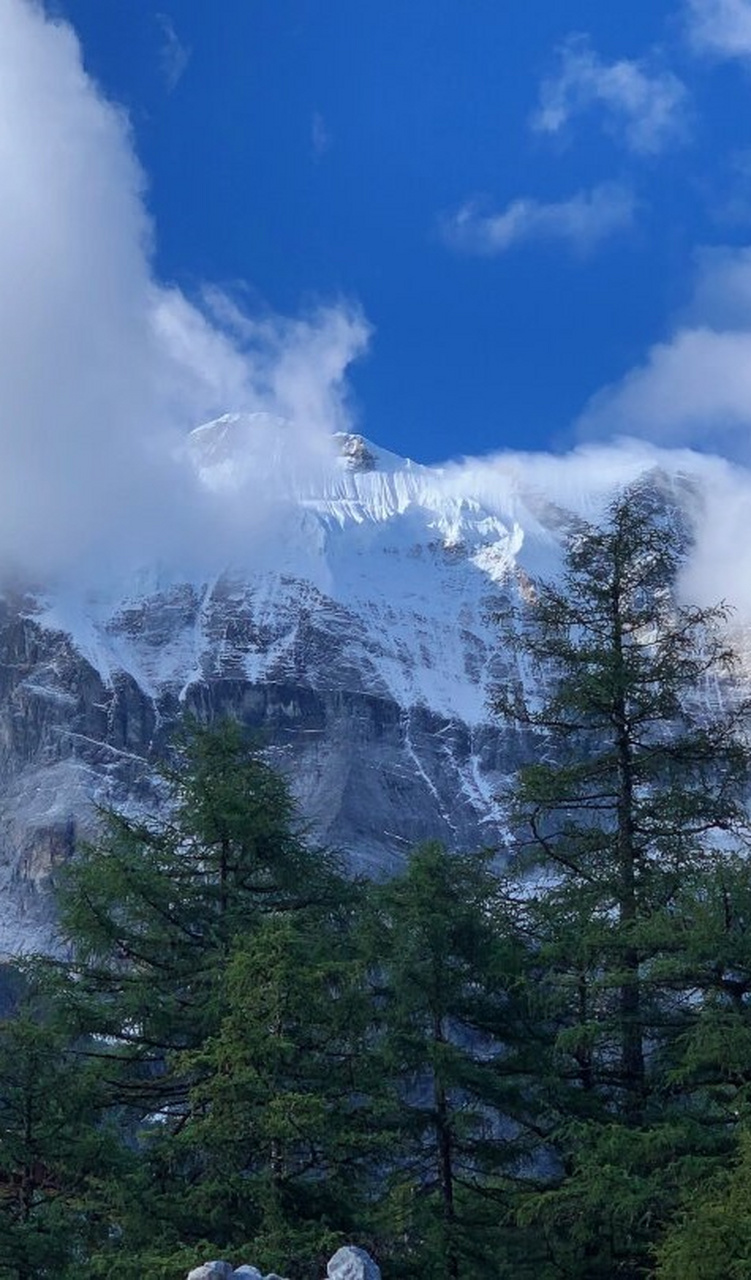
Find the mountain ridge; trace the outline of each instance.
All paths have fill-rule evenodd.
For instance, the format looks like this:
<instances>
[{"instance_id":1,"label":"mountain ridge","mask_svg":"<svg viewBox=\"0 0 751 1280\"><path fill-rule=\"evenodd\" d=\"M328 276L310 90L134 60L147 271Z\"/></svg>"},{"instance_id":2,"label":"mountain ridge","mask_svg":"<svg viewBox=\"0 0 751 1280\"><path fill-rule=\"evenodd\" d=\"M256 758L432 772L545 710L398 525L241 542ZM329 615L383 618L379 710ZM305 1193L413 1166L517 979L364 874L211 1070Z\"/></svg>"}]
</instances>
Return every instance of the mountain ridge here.
<instances>
[{"instance_id":1,"label":"mountain ridge","mask_svg":"<svg viewBox=\"0 0 751 1280\"><path fill-rule=\"evenodd\" d=\"M0 634L0 952L54 945L54 923L47 891L49 874L92 827L94 804L147 808L159 800L148 776L181 709L206 717L233 714L262 735L270 759L286 772L313 837L347 849L357 869L386 874L420 839L437 838L458 849L503 844L505 820L497 797L504 780L524 758L520 735L495 723L487 705L494 684L511 676L528 685L537 677L501 650L495 617L502 607L527 596L535 578L556 576L563 539L584 518L598 518L608 497L607 483L592 492L545 491L523 483L510 460L499 464L496 486L474 494L457 467L430 468L398 458L357 434L343 434L298 458L288 452L298 438L292 425L266 415L227 415L194 431L187 448L201 483L235 512L257 498L262 507L234 543L235 561L208 575L158 565L93 590L63 588L5 601ZM670 504L695 500L689 479L653 472L645 482L662 487Z\"/></svg>"}]
</instances>

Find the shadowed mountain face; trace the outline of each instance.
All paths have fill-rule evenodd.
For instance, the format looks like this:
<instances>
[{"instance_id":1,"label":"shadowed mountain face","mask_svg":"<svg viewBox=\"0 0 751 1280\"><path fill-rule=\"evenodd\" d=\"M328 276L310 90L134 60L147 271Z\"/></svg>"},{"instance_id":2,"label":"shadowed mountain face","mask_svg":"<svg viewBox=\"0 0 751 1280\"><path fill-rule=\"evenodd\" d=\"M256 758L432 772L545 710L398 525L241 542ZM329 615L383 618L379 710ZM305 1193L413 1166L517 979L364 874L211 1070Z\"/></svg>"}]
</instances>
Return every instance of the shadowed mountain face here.
<instances>
[{"instance_id":1,"label":"shadowed mountain face","mask_svg":"<svg viewBox=\"0 0 751 1280\"><path fill-rule=\"evenodd\" d=\"M0 952L49 943L50 909L45 886L54 863L71 855L77 837L92 830L95 804L142 808L158 804L149 771L181 709L191 710L203 719L231 715L258 732L272 762L284 770L315 837L346 850L355 866L372 874L387 872L411 845L433 836L462 849L500 842L492 794L503 772L513 765L508 741L489 723L468 724L418 703L403 705L375 679L367 661L367 646L353 659L352 634L332 602L318 596L315 609L303 604L307 584L290 581L276 620L260 615L250 586L241 596L217 584L210 604L191 588L150 597L114 621L111 635L146 661L175 641L178 630L195 627L199 611L207 639L200 655L201 671L145 687L130 671L110 667L103 676L66 633L48 628L26 614L6 609L0 628L0 676L1 880ZM260 673L249 675L242 662L246 646L266 644L275 653ZM469 666L477 645L468 644Z\"/></svg>"},{"instance_id":2,"label":"shadowed mountain face","mask_svg":"<svg viewBox=\"0 0 751 1280\"><path fill-rule=\"evenodd\" d=\"M497 492L480 499L457 492L452 474L414 466L350 436L329 471L285 498L273 528L255 532L242 564L213 577L151 571L124 583L5 600L0 613L0 953L54 945L54 925L47 886L54 864L72 854L76 840L94 828L96 804L140 810L159 804L150 772L181 709L203 718L232 715L258 732L271 760L286 773L314 838L344 849L355 866L375 875L387 873L416 842L435 837L458 849L503 845L503 814L496 798L504 780L524 759L520 734L495 724L486 706L494 684L510 676L529 686L536 673L513 667L499 644L494 616L504 603L529 592L531 578L558 570L561 537L579 517L555 495L518 491L508 474L499 474ZM226 418L195 433L196 464L209 485L234 490L252 467L248 440L274 425L251 418Z\"/></svg>"}]
</instances>

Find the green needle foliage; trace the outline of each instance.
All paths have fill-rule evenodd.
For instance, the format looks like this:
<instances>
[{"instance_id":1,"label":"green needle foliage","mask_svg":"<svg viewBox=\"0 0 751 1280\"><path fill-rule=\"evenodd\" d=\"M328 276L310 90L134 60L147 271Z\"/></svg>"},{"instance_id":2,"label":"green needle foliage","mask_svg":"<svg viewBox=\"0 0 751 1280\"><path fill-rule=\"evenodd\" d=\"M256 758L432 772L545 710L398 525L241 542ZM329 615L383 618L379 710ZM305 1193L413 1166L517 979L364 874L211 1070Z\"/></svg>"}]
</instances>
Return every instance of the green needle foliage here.
<instances>
[{"instance_id":1,"label":"green needle foliage","mask_svg":"<svg viewBox=\"0 0 751 1280\"><path fill-rule=\"evenodd\" d=\"M62 932L75 957L64 969L66 999L85 1030L107 1038L118 1099L144 1115L159 1112L164 1122L181 1123L192 1080L181 1064L181 1052L199 1047L219 1027L226 1008L224 978L232 948L267 916L277 916L335 896L340 878L334 859L324 851L311 849L295 828L293 807L285 781L248 747L239 725L231 721L211 729L187 726L170 767L163 770L165 801L162 815L143 821L117 813L104 814L101 839L83 848L61 878L59 897Z\"/></svg>"},{"instance_id":2,"label":"green needle foliage","mask_svg":"<svg viewBox=\"0 0 751 1280\"><path fill-rule=\"evenodd\" d=\"M723 1142L707 1091L681 1089L678 1057L696 1049L698 1026L710 1015L710 988L731 980L727 961L714 976L708 956L728 927L716 911L716 867L729 866L732 844L746 837L749 751L743 732L748 710L734 688L734 656L724 636L725 608L684 608L675 604L675 582L681 564L682 536L652 491L632 489L612 505L603 527L582 526L570 540L563 577L556 585L542 584L505 638L537 675L539 702L529 707L512 684L498 693L496 710L526 731L535 760L520 772L514 798L522 871L528 878L528 918L553 1019L558 1025L557 1056L561 1081L578 1088L561 1089L559 1128L551 1135L560 1163L560 1178L528 1201L522 1215L550 1240L550 1275L638 1277L650 1274L653 1243L684 1190L716 1161ZM690 934L698 918L705 928L700 942ZM738 1034L746 1011L737 1011Z\"/></svg>"},{"instance_id":3,"label":"green needle foliage","mask_svg":"<svg viewBox=\"0 0 751 1280\"><path fill-rule=\"evenodd\" d=\"M527 1155L531 1139L525 1123L531 1107L528 1092L533 1048L526 984L524 947L505 924L501 886L487 855L452 855L436 843L416 849L404 872L374 893L373 961L379 986L378 1013L384 1076L391 1089L394 1161L382 1213L401 1238L399 1274L468 1278L488 1275L489 1259L498 1248L503 1207L501 1189L507 1176Z\"/></svg>"},{"instance_id":4,"label":"green needle foliage","mask_svg":"<svg viewBox=\"0 0 751 1280\"><path fill-rule=\"evenodd\" d=\"M363 1230L373 1189L374 1160L382 1158L372 1094L376 1082L366 1043L373 1018L352 931L355 893L344 885L343 900L337 911L307 910L266 919L235 954L227 972L228 1013L217 1033L191 1059L200 1081L191 1094L192 1117L180 1140L182 1146L199 1153L205 1172L196 1195L199 1214L212 1213L225 1240L252 1241L253 1257L297 1276L319 1276L321 1266L348 1234Z\"/></svg>"},{"instance_id":5,"label":"green needle foliage","mask_svg":"<svg viewBox=\"0 0 751 1280\"><path fill-rule=\"evenodd\" d=\"M45 1003L28 992L13 1016L0 1021L0 1277L4 1280L40 1280L77 1273L77 1265L106 1235L106 1189L109 1180L126 1173L131 1161L112 1128L101 1123L102 1084L97 1072L72 1042L51 1024Z\"/></svg>"},{"instance_id":6,"label":"green needle foliage","mask_svg":"<svg viewBox=\"0 0 751 1280\"><path fill-rule=\"evenodd\" d=\"M751 1274L751 1143L748 1131L740 1132L737 1155L731 1166L716 1175L709 1183L697 1188L688 1206L674 1221L658 1249L655 1276L660 1280L741 1280Z\"/></svg>"},{"instance_id":7,"label":"green needle foliage","mask_svg":"<svg viewBox=\"0 0 751 1280\"><path fill-rule=\"evenodd\" d=\"M248 1259L298 1280L318 1280L330 1252L347 1238L377 1254L387 1280L628 1280L739 1277L748 1273L751 1104L751 865L746 855L749 764L747 706L738 694L723 608L685 608L675 602L684 538L667 505L644 486L614 502L601 528L581 524L569 541L563 578L536 586L502 635L526 676L497 691L496 710L518 728L527 759L508 807L515 846L503 876L490 853L460 855L426 843L390 883L366 886L348 881L332 853L311 847L300 830L286 784L246 742L238 725L187 726L161 776L163 807L149 818L104 814L100 839L82 849L60 879L60 918L68 957L26 965L34 995L0 1023L0 1280L177 1280L206 1256Z\"/></svg>"},{"instance_id":8,"label":"green needle foliage","mask_svg":"<svg viewBox=\"0 0 751 1280\"><path fill-rule=\"evenodd\" d=\"M309 846L295 825L293 806L284 780L246 743L239 725L229 722L209 729L188 725L163 776L165 800L162 812L148 821L107 813L100 840L85 847L63 876L60 892L62 928L72 950L72 961L47 967L49 986L72 1028L88 1038L88 1051L104 1075L110 1112L117 1115L125 1140L140 1152L135 1169L113 1192L112 1211L117 1226L103 1255L126 1254L156 1270L160 1258L178 1256L180 1248L206 1241L212 1253L257 1234L264 1220L251 1190L253 1175L266 1176L271 1119L291 1123L293 1083L284 1078L284 1054L291 1063L300 1048L308 1095L295 1102L298 1112L309 1107L308 1125L315 1126L315 1080L335 1082L299 1036L294 1045L276 1033L259 1001L265 982L289 985L289 998L314 1018L316 1009L337 1014L336 1002L324 999L326 981L334 983L335 953L323 958L323 948L333 943L356 889L342 878L334 855ZM241 1081L250 1052L268 1081L254 1099ZM225 1099L234 1096L236 1111L228 1116ZM323 984L315 1002L310 993Z\"/></svg>"}]
</instances>

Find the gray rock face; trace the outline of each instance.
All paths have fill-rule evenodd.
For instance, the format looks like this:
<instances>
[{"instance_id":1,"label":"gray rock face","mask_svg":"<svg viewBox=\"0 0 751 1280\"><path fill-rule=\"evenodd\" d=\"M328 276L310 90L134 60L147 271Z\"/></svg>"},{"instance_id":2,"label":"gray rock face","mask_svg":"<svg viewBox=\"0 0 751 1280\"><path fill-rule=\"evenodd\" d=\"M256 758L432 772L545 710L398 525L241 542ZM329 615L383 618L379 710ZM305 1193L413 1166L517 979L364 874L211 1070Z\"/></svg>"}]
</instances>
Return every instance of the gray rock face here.
<instances>
[{"instance_id":1,"label":"gray rock face","mask_svg":"<svg viewBox=\"0 0 751 1280\"><path fill-rule=\"evenodd\" d=\"M422 699L400 702L379 673L385 639L379 624L367 635L364 622L305 583L278 583L275 609L262 610L252 589L216 583L209 602L192 586L158 594L114 613L100 633L101 650L92 655L78 639L41 622L26 603L0 611L0 955L54 946L54 922L49 891L50 874L72 853L76 840L91 833L94 804L142 811L158 803L149 774L179 713L187 709L205 720L231 715L262 736L270 761L285 773L315 838L344 850L357 868L376 875L390 872L414 844L434 837L457 849L479 847L502 840L492 797L501 774L513 766L508 751L517 747L489 722L472 724L430 708ZM405 674L429 660L418 652L400 657ZM186 655L186 636L201 626L199 652ZM469 662L480 641L466 644Z\"/></svg>"},{"instance_id":2,"label":"gray rock face","mask_svg":"<svg viewBox=\"0 0 751 1280\"><path fill-rule=\"evenodd\" d=\"M154 737L156 709L127 674L119 672L107 683L64 634L40 626L28 613L0 604L0 915L0 954L53 944L54 927L47 888L50 874L57 864L70 856L79 834L91 829L93 803L149 804L153 799L144 761Z\"/></svg>"}]
</instances>

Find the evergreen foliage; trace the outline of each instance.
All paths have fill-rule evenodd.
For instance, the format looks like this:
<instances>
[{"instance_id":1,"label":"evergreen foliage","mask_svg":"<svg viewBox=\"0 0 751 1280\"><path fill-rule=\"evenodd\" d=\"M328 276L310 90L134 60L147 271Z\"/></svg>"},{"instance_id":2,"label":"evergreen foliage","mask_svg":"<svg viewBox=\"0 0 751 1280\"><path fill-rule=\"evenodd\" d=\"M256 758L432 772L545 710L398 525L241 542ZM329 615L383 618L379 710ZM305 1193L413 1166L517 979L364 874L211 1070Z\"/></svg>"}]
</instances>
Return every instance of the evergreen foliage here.
<instances>
[{"instance_id":1,"label":"evergreen foliage","mask_svg":"<svg viewBox=\"0 0 751 1280\"><path fill-rule=\"evenodd\" d=\"M687 1187L711 1170L733 1137L706 1088L687 1090L687 1064L711 1012L711 992L732 983L729 967L709 962L728 927L716 914L717 868L730 872L732 843L746 837L749 748L742 732L749 710L734 688L734 657L723 635L724 608L678 608L673 591L681 554L681 536L650 490L636 489L614 503L602 528L583 526L571 540L560 585L541 584L520 626L506 637L535 666L541 697L529 708L512 686L498 692L497 711L526 729L538 758L520 772L514 796L523 869L531 879L527 913L552 1017L557 1025L556 1056L562 1087L557 1126L549 1133L560 1163L560 1179L528 1200L522 1215L546 1232L557 1275L648 1276L654 1241ZM746 1036L744 1000L735 1011L737 1040ZM689 942L697 918L705 933Z\"/></svg>"},{"instance_id":2,"label":"evergreen foliage","mask_svg":"<svg viewBox=\"0 0 751 1280\"><path fill-rule=\"evenodd\" d=\"M504 1176L523 1160L530 1140L525 1128L534 1034L529 1018L524 948L511 929L504 928L501 886L487 855L458 856L431 842L415 850L404 872L374 892L373 957L379 981L378 1013L383 1074L390 1088L393 1165L381 1214L401 1238L401 1274L475 1278L486 1274L499 1241L499 1210L496 1204Z\"/></svg>"},{"instance_id":3,"label":"evergreen foliage","mask_svg":"<svg viewBox=\"0 0 751 1280\"><path fill-rule=\"evenodd\" d=\"M182 1066L184 1051L197 1048L218 1029L226 1007L224 977L232 948L266 916L283 914L335 896L340 879L335 859L325 851L309 848L294 826L292 801L283 779L249 748L236 721L213 730L186 725L170 765L161 771L166 794L161 814L145 821L119 813L105 813L101 839L83 848L61 877L59 896L62 935L73 949L74 961L64 969L66 999L87 1032L107 1037L118 1076L117 1097L143 1115L159 1112L162 1120L181 1123L192 1080Z\"/></svg>"},{"instance_id":4,"label":"evergreen foliage","mask_svg":"<svg viewBox=\"0 0 751 1280\"><path fill-rule=\"evenodd\" d=\"M680 608L674 600L683 536L653 492L642 487L615 502L601 528L581 524L570 540L559 584L536 584L528 602L504 624L503 642L535 676L535 702L525 706L518 683L498 690L496 711L519 728L531 763L521 770L512 797L513 858L503 873L489 851L466 856L426 843L387 884L358 884L345 876L338 858L306 841L284 781L245 740L238 725L186 726L161 777L164 806L150 818L104 813L100 838L82 849L60 879L60 917L68 958L27 963L26 978L3 983L18 1005L0 1020L0 1280L179 1280L202 1258L221 1255L254 1261L298 1280L319 1280L324 1260L343 1240L357 1240L380 1258L385 1280L606 1280L728 1280L748 1274L751 1101L751 863L746 855L749 745L721 608Z\"/></svg>"},{"instance_id":5,"label":"evergreen foliage","mask_svg":"<svg viewBox=\"0 0 751 1280\"><path fill-rule=\"evenodd\" d=\"M97 1246L108 1230L105 1209L108 1183L126 1172L131 1159L112 1129L101 1122L102 1083L94 1066L83 1058L77 1045L55 1026L43 999L27 990L13 1016L0 1021L0 1277L4 1280L55 1280Z\"/></svg>"},{"instance_id":6,"label":"evergreen foliage","mask_svg":"<svg viewBox=\"0 0 751 1280\"><path fill-rule=\"evenodd\" d=\"M164 774L164 811L147 822L107 813L101 840L86 847L67 870L60 888L62 928L74 951L71 963L45 967L49 987L76 1032L88 1036L89 1052L105 1074L109 1106L141 1156L130 1176L113 1189L114 1241L103 1252L129 1255L121 1270L179 1255L180 1247L206 1241L214 1254L273 1228L279 1241L305 1233L297 1201L285 1212L272 1195L276 1163L289 1174L289 1155L281 1134L303 1120L320 1134L332 1115L315 1092L315 1082L342 1096L346 1071L340 1069L338 1086L330 1067L307 1041L316 1035L322 1046L345 1015L332 996L337 974L336 944L346 935L356 888L344 879L332 853L310 847L295 827L293 806L285 783L245 741L239 726L232 721L208 730L189 723ZM319 1196L331 1170L323 1163L308 1176L311 1200ZM286 1001L296 1009L297 1023L273 1021ZM325 1028L313 1029L316 1009L327 1019ZM335 1229L317 1232L328 1244ZM296 1156L301 1167L310 1156Z\"/></svg>"},{"instance_id":7,"label":"evergreen foliage","mask_svg":"<svg viewBox=\"0 0 751 1280\"><path fill-rule=\"evenodd\" d=\"M264 919L234 953L226 974L228 1012L218 1032L190 1057L198 1082L191 1094L191 1118L178 1141L201 1162L201 1184L188 1197L185 1209L205 1220L208 1212L214 1223L213 1238L238 1243L246 1240L260 1262L318 1276L317 1266L367 1219L374 1158L380 1157L373 1101L374 1063L367 1044L372 1017L353 930L359 894L343 884L340 903L323 911L315 907Z\"/></svg>"}]
</instances>

